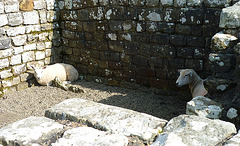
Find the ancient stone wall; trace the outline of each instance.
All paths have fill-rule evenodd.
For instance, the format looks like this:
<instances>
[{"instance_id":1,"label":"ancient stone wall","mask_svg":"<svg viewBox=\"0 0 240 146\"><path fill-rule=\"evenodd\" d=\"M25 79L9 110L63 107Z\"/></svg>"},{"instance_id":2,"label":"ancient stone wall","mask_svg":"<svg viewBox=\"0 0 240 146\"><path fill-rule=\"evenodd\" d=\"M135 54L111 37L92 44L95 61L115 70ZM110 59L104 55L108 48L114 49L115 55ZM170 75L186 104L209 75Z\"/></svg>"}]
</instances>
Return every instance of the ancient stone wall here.
<instances>
[{"instance_id":1,"label":"ancient stone wall","mask_svg":"<svg viewBox=\"0 0 240 146\"><path fill-rule=\"evenodd\" d=\"M55 62L61 62L62 57L58 55L59 49L61 52L60 43L60 34L57 29L59 25L57 22L59 17L57 16L58 12L57 5L54 0L1 0L0 3L0 89L2 95L8 92L22 89L28 87L28 84L25 82L31 77L26 72L30 65L43 66L50 63Z\"/></svg>"},{"instance_id":2,"label":"ancient stone wall","mask_svg":"<svg viewBox=\"0 0 240 146\"><path fill-rule=\"evenodd\" d=\"M107 78L110 84L119 85L122 81L133 82L141 85L162 88L170 88L175 87L175 80L177 76L177 69L182 68L191 68L203 75L210 71L208 56L210 51L211 38L215 33L220 31L219 26L219 19L222 8L232 5L235 1L227 0L214 1L212 0L120 0L66 0L64 1L59 1L61 27L62 31L63 49L63 61L75 65L81 74Z\"/></svg>"}]
</instances>

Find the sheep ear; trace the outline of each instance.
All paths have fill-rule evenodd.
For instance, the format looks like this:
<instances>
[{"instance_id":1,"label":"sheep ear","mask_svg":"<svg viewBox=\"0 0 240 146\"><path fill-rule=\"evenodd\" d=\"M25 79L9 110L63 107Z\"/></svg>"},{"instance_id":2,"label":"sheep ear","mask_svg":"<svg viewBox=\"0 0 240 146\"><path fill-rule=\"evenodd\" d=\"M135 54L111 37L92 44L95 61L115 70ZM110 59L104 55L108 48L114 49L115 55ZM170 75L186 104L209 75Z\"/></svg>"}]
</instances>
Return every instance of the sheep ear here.
<instances>
[{"instance_id":1,"label":"sheep ear","mask_svg":"<svg viewBox=\"0 0 240 146\"><path fill-rule=\"evenodd\" d=\"M178 71L179 73L185 69L178 69Z\"/></svg>"}]
</instances>

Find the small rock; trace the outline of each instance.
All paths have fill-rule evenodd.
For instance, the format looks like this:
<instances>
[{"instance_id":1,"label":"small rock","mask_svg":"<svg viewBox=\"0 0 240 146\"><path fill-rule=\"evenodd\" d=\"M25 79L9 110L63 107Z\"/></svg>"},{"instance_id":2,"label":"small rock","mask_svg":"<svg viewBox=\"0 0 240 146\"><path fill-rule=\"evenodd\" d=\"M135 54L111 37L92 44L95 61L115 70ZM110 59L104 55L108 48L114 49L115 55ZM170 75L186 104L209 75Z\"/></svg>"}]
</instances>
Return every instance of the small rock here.
<instances>
[{"instance_id":1,"label":"small rock","mask_svg":"<svg viewBox=\"0 0 240 146\"><path fill-rule=\"evenodd\" d=\"M224 34L223 32L218 32L220 33L216 33L212 38L212 49L217 50L223 50L227 48L228 47L229 47L234 44L234 41L235 43L237 39L238 41L238 38L232 35L228 34Z\"/></svg>"},{"instance_id":2,"label":"small rock","mask_svg":"<svg viewBox=\"0 0 240 146\"><path fill-rule=\"evenodd\" d=\"M227 117L230 119L236 118L238 115L238 111L234 108L230 108L227 113Z\"/></svg>"},{"instance_id":3,"label":"small rock","mask_svg":"<svg viewBox=\"0 0 240 146\"><path fill-rule=\"evenodd\" d=\"M203 117L205 117L213 119L218 119L222 116L221 115L223 108L221 108L219 104L206 97L202 96L197 96L187 103L186 112L186 114L191 115L195 115Z\"/></svg>"},{"instance_id":4,"label":"small rock","mask_svg":"<svg viewBox=\"0 0 240 146\"><path fill-rule=\"evenodd\" d=\"M122 135L116 134L110 134L106 132L102 131L89 127L77 127L79 128L74 128L66 131L63 136L63 137L57 140L56 143L53 143L52 146L64 146L69 145L88 146L93 145L116 146L127 146L128 142L128 138Z\"/></svg>"}]
</instances>

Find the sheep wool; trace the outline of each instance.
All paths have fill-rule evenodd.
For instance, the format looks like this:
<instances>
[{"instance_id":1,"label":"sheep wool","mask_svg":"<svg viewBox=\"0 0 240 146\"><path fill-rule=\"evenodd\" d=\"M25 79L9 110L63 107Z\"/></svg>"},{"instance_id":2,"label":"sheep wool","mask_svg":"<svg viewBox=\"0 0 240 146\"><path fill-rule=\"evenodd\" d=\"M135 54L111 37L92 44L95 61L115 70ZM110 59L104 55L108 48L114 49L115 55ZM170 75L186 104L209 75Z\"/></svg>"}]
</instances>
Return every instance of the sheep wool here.
<instances>
[{"instance_id":1,"label":"sheep wool","mask_svg":"<svg viewBox=\"0 0 240 146\"><path fill-rule=\"evenodd\" d=\"M72 65L61 63L58 63L44 67L38 67L30 66L32 67L34 71L34 75L37 81L40 85L51 85L53 80L57 77L62 81L76 81L78 78L79 77L78 72Z\"/></svg>"}]
</instances>

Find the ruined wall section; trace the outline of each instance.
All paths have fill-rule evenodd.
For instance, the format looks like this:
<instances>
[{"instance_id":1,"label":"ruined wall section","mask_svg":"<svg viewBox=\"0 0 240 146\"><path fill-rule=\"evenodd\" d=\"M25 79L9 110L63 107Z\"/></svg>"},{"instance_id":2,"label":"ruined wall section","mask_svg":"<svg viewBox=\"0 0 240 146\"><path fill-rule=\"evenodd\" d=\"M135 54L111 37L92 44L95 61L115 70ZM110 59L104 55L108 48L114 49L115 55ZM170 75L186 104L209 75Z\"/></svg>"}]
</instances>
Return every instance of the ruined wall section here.
<instances>
[{"instance_id":1,"label":"ruined wall section","mask_svg":"<svg viewBox=\"0 0 240 146\"><path fill-rule=\"evenodd\" d=\"M60 44L61 42L60 33L57 29L59 25L57 22L59 17L58 18L57 12L59 12L56 5L55 0L2 0L0 3L0 92L2 94L28 87L27 80L32 77L26 72L30 65L43 66L52 62L62 62L62 57L57 55L60 48L61 52Z\"/></svg>"},{"instance_id":2,"label":"ruined wall section","mask_svg":"<svg viewBox=\"0 0 240 146\"><path fill-rule=\"evenodd\" d=\"M208 54L212 36L219 31L219 19L222 8L232 4L232 0L217 0L219 1L207 0L116 0L67 0L63 1L59 1L62 34L64 55L64 61L76 65L81 75L86 75L97 76L105 78L111 83L118 85L122 81L134 82L142 85L163 88L174 86L178 68L192 68L198 72L203 73L210 70L208 66Z\"/></svg>"}]
</instances>

